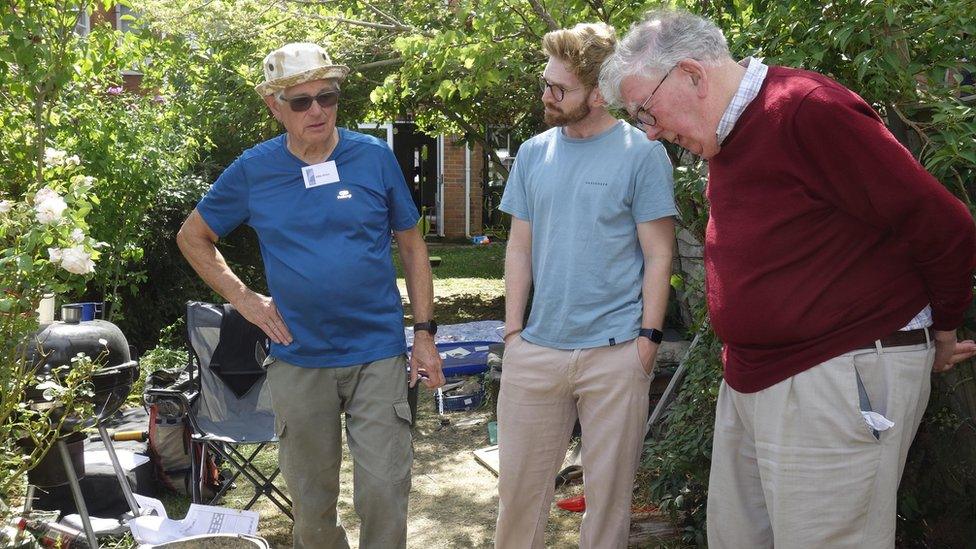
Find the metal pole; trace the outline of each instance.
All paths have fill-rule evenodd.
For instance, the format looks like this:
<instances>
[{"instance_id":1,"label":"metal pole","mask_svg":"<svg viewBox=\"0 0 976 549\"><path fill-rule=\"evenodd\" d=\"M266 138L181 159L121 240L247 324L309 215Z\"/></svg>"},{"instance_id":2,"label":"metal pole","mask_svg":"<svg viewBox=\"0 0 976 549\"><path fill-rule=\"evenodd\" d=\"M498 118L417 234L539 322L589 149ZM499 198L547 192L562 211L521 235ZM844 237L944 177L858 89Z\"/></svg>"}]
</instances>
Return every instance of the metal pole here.
<instances>
[{"instance_id":1,"label":"metal pole","mask_svg":"<svg viewBox=\"0 0 976 549\"><path fill-rule=\"evenodd\" d=\"M64 439L59 439L56 444L68 479L70 489L77 509L82 521L85 534L92 549L98 549L99 547L96 536L95 536L82 492Z\"/></svg>"},{"instance_id":2,"label":"metal pole","mask_svg":"<svg viewBox=\"0 0 976 549\"><path fill-rule=\"evenodd\" d=\"M32 509L33 502L35 490L35 485L29 484L27 488L24 504L23 512L24 516L26 516L31 513Z\"/></svg>"},{"instance_id":3,"label":"metal pole","mask_svg":"<svg viewBox=\"0 0 976 549\"><path fill-rule=\"evenodd\" d=\"M110 437L106 427L102 423L98 423L98 430L104 446L108 454L125 499L131 510L133 518L140 516L140 508L133 495L125 472L121 466Z\"/></svg>"}]
</instances>

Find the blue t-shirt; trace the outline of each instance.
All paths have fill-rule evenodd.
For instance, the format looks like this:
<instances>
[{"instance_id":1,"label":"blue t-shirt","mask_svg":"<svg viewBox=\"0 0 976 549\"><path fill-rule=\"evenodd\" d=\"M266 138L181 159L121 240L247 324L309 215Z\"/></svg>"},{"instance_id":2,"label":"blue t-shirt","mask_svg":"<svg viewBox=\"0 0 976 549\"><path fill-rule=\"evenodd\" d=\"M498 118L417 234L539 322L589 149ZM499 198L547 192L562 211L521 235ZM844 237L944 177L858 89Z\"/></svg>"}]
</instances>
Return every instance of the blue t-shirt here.
<instances>
[{"instance_id":1,"label":"blue t-shirt","mask_svg":"<svg viewBox=\"0 0 976 549\"><path fill-rule=\"evenodd\" d=\"M530 317L521 337L532 343L558 349L593 348L636 338L642 314L643 255L637 235L637 224L677 214L673 199L672 168L664 147L622 120L603 133L586 139L568 138L560 128L553 128L526 141L519 150L499 208L531 224L533 295Z\"/></svg>"},{"instance_id":2,"label":"blue t-shirt","mask_svg":"<svg viewBox=\"0 0 976 549\"><path fill-rule=\"evenodd\" d=\"M416 225L419 216L396 159L386 143L375 138L339 128L339 141L329 160L335 161L339 182L306 188L301 171L307 165L286 148L285 134L248 149L226 169L196 207L206 223L219 236L225 236L243 222L257 232L270 293L294 340L290 345L272 344L272 356L302 367L337 367L358 364L405 353L402 305L391 254L392 231L406 230Z\"/></svg>"}]
</instances>

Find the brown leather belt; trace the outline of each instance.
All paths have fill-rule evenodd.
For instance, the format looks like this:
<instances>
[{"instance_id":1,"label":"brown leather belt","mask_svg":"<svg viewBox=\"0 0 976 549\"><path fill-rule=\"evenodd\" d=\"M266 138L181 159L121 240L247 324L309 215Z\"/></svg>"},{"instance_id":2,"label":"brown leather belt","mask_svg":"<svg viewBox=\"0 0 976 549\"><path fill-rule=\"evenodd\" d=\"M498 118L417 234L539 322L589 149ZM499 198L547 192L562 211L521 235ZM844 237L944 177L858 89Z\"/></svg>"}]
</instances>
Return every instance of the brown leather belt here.
<instances>
[{"instance_id":1,"label":"brown leather belt","mask_svg":"<svg viewBox=\"0 0 976 549\"><path fill-rule=\"evenodd\" d=\"M885 337L880 339L882 347L892 347L918 345L926 343L932 339L926 337L927 328L922 328L905 331L898 331ZM875 349L874 343L859 347L859 349Z\"/></svg>"}]
</instances>

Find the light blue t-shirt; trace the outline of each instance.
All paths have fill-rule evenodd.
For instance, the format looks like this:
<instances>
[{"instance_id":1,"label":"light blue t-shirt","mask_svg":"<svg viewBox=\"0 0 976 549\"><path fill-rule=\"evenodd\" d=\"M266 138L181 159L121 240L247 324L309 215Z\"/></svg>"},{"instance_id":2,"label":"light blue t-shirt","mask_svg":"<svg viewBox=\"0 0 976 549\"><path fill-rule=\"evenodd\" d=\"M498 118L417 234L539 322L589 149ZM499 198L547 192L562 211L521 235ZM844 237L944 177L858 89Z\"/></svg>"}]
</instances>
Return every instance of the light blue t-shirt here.
<instances>
[{"instance_id":1,"label":"light blue t-shirt","mask_svg":"<svg viewBox=\"0 0 976 549\"><path fill-rule=\"evenodd\" d=\"M528 140L520 147L499 208L531 224L534 293L530 316L521 337L532 343L557 349L580 349L618 344L637 337L642 313L643 254L637 237L636 224L678 214L673 201L672 167L664 147L621 120L605 132L587 139L568 138L560 128L553 128Z\"/></svg>"},{"instance_id":2,"label":"light blue t-shirt","mask_svg":"<svg viewBox=\"0 0 976 549\"><path fill-rule=\"evenodd\" d=\"M224 171L196 208L207 224L219 237L227 234L242 223L250 226L257 232L270 293L294 339L290 345L272 344L271 355L301 367L342 367L382 359L405 352L402 305L391 254L392 231L406 230L416 225L419 216L394 154L384 141L340 128L338 145L328 160L335 161L340 181L307 188L300 170L307 165L287 150L284 134L247 150Z\"/></svg>"}]
</instances>

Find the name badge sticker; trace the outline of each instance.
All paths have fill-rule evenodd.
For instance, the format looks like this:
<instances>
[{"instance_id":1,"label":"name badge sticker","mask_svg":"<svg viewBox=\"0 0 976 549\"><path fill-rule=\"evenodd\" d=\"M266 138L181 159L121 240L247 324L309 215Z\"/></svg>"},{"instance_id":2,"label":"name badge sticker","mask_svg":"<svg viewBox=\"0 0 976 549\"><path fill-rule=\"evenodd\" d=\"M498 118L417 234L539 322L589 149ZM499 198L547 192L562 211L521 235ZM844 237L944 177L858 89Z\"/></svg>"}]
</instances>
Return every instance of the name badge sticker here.
<instances>
[{"instance_id":1,"label":"name badge sticker","mask_svg":"<svg viewBox=\"0 0 976 549\"><path fill-rule=\"evenodd\" d=\"M305 188L310 188L339 182L340 180L335 161L330 161L313 165L302 168L302 173L304 180Z\"/></svg>"}]
</instances>

